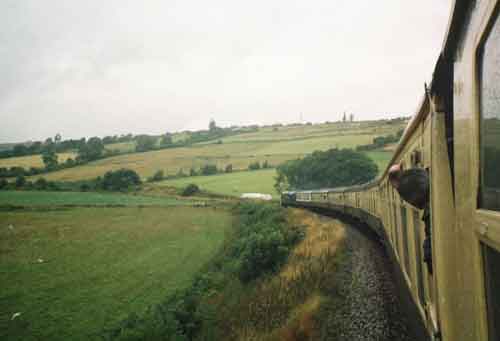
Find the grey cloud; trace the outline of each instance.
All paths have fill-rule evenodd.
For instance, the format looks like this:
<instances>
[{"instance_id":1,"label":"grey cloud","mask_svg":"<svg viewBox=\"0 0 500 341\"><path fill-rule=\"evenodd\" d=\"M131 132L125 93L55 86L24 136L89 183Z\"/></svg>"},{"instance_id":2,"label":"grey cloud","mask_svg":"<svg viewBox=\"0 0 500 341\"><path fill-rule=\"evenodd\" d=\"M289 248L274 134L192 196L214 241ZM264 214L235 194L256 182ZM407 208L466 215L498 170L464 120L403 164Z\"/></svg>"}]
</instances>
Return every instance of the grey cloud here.
<instances>
[{"instance_id":1,"label":"grey cloud","mask_svg":"<svg viewBox=\"0 0 500 341\"><path fill-rule=\"evenodd\" d=\"M309 121L337 120L340 112L347 110L364 119L412 113L422 93L423 82L429 79L443 39L450 4L449 0L403 1L399 0L371 1L323 0L313 1L209 1L70 1L4 0L0 4L0 113L3 124L0 128L0 141L38 139L60 132L66 137L74 137L132 132L160 133L165 131L204 127L212 116L221 124L286 122L297 121L300 112Z\"/></svg>"}]
</instances>

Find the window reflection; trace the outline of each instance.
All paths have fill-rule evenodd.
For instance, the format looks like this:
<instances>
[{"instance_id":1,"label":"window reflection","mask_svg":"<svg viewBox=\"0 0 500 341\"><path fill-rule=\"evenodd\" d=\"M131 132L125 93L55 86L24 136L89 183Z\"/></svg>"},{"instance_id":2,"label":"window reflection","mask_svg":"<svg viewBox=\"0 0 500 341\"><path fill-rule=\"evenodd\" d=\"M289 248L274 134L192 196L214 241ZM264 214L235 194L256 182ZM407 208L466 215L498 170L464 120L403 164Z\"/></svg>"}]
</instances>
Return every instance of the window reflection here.
<instances>
[{"instance_id":1,"label":"window reflection","mask_svg":"<svg viewBox=\"0 0 500 341\"><path fill-rule=\"evenodd\" d=\"M481 207L493 210L500 210L500 18L497 14L496 20L488 37L484 45L480 71L481 83L481 161L482 165L481 192Z\"/></svg>"}]
</instances>

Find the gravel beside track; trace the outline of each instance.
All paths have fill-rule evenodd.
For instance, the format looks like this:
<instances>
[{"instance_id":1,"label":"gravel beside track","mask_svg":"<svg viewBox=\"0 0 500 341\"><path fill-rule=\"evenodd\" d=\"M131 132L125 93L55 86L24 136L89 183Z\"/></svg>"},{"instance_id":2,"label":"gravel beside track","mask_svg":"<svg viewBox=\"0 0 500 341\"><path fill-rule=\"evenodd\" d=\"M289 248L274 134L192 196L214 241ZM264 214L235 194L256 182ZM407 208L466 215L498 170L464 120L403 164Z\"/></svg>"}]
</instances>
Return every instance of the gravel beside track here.
<instances>
[{"instance_id":1,"label":"gravel beside track","mask_svg":"<svg viewBox=\"0 0 500 341\"><path fill-rule=\"evenodd\" d=\"M326 339L332 339L337 341L352 340L362 341L367 340L396 340L400 341L415 340L409 333L408 318L405 314L398 299L394 278L390 262L381 245L355 228L347 225L346 230L347 234L346 239L345 257L338 270L338 282L336 286L335 301L324 312L330 322L322 333Z\"/></svg>"}]
</instances>

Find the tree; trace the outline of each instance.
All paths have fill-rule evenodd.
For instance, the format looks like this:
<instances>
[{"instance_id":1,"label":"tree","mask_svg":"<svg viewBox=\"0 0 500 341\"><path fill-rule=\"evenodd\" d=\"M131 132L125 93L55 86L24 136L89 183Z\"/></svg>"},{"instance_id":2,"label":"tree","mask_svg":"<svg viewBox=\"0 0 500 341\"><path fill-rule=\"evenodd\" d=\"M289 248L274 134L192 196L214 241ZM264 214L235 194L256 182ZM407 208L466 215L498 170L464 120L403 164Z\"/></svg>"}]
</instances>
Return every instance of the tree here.
<instances>
[{"instance_id":1,"label":"tree","mask_svg":"<svg viewBox=\"0 0 500 341\"><path fill-rule=\"evenodd\" d=\"M97 137L92 137L85 143L81 145L78 151L78 160L89 161L96 160L102 156L104 149L104 145L101 139Z\"/></svg>"},{"instance_id":2,"label":"tree","mask_svg":"<svg viewBox=\"0 0 500 341\"><path fill-rule=\"evenodd\" d=\"M35 189L39 190L43 190L47 189L48 184L46 180L44 178L40 178L36 180L34 184Z\"/></svg>"},{"instance_id":3,"label":"tree","mask_svg":"<svg viewBox=\"0 0 500 341\"><path fill-rule=\"evenodd\" d=\"M160 170L156 171L152 178L153 181L160 181L164 179L164 172L163 170Z\"/></svg>"},{"instance_id":4,"label":"tree","mask_svg":"<svg viewBox=\"0 0 500 341\"><path fill-rule=\"evenodd\" d=\"M5 179L0 179L0 190L7 188L8 185L8 181Z\"/></svg>"},{"instance_id":5,"label":"tree","mask_svg":"<svg viewBox=\"0 0 500 341\"><path fill-rule=\"evenodd\" d=\"M65 164L66 167L73 167L75 164L75 160L71 158L67 158L69 159L66 159Z\"/></svg>"},{"instance_id":6,"label":"tree","mask_svg":"<svg viewBox=\"0 0 500 341\"><path fill-rule=\"evenodd\" d=\"M260 164L257 160L256 162L249 164L248 169L249 170L257 170L261 168Z\"/></svg>"},{"instance_id":7,"label":"tree","mask_svg":"<svg viewBox=\"0 0 500 341\"><path fill-rule=\"evenodd\" d=\"M273 186L278 193L282 193L284 191L288 190L290 186L288 182L287 176L286 176L284 172L277 171L277 175L278 176L274 177L275 182L274 186Z\"/></svg>"},{"instance_id":8,"label":"tree","mask_svg":"<svg viewBox=\"0 0 500 341\"><path fill-rule=\"evenodd\" d=\"M346 114L345 112L344 112L342 120L342 122L346 122L347 119Z\"/></svg>"},{"instance_id":9,"label":"tree","mask_svg":"<svg viewBox=\"0 0 500 341\"><path fill-rule=\"evenodd\" d=\"M186 187L185 187L181 194L183 196L190 196L199 192L200 191L199 187L195 184L190 184Z\"/></svg>"},{"instance_id":10,"label":"tree","mask_svg":"<svg viewBox=\"0 0 500 341\"><path fill-rule=\"evenodd\" d=\"M141 183L139 175L135 171L128 169L118 169L120 170L106 172L104 176L100 182L100 185L104 190L121 191L128 189L131 186L139 185Z\"/></svg>"},{"instance_id":11,"label":"tree","mask_svg":"<svg viewBox=\"0 0 500 341\"><path fill-rule=\"evenodd\" d=\"M160 140L160 146L163 147L167 147L172 145L173 143L172 135L168 133L167 132Z\"/></svg>"},{"instance_id":12,"label":"tree","mask_svg":"<svg viewBox=\"0 0 500 341\"><path fill-rule=\"evenodd\" d=\"M26 183L26 177L25 179L24 175L18 175L16 178L15 183L15 187L18 188L22 188Z\"/></svg>"},{"instance_id":13,"label":"tree","mask_svg":"<svg viewBox=\"0 0 500 341\"><path fill-rule=\"evenodd\" d=\"M349 116L350 123L351 122L355 121L354 120L354 114L351 113Z\"/></svg>"},{"instance_id":14,"label":"tree","mask_svg":"<svg viewBox=\"0 0 500 341\"><path fill-rule=\"evenodd\" d=\"M27 147L23 144L18 144L13 147L12 152L14 156L23 156L28 154L28 147Z\"/></svg>"},{"instance_id":15,"label":"tree","mask_svg":"<svg viewBox=\"0 0 500 341\"><path fill-rule=\"evenodd\" d=\"M201 168L201 174L204 175L210 175L217 174L218 171L216 165L206 165Z\"/></svg>"},{"instance_id":16,"label":"tree","mask_svg":"<svg viewBox=\"0 0 500 341\"><path fill-rule=\"evenodd\" d=\"M58 165L58 156L53 149L48 149L43 152L42 156L42 160L44 164L46 169L49 171L56 169Z\"/></svg>"},{"instance_id":17,"label":"tree","mask_svg":"<svg viewBox=\"0 0 500 341\"><path fill-rule=\"evenodd\" d=\"M277 169L278 175L276 179L275 188L281 189L285 188L300 189L312 189L325 187L330 188L362 184L370 181L374 179L378 172L378 168L374 161L369 158L365 154L348 149L331 149L327 151L318 151L301 159L289 161L281 165Z\"/></svg>"},{"instance_id":18,"label":"tree","mask_svg":"<svg viewBox=\"0 0 500 341\"><path fill-rule=\"evenodd\" d=\"M211 119L209 123L209 131L213 132L213 131L217 130L217 128L216 123L214 119Z\"/></svg>"},{"instance_id":19,"label":"tree","mask_svg":"<svg viewBox=\"0 0 500 341\"><path fill-rule=\"evenodd\" d=\"M266 159L262 165L262 168L265 169L270 168L270 166L267 160Z\"/></svg>"},{"instance_id":20,"label":"tree","mask_svg":"<svg viewBox=\"0 0 500 341\"><path fill-rule=\"evenodd\" d=\"M146 135L141 135L136 137L136 151L139 152L143 152L151 150L154 148L156 142L156 138Z\"/></svg>"},{"instance_id":21,"label":"tree","mask_svg":"<svg viewBox=\"0 0 500 341\"><path fill-rule=\"evenodd\" d=\"M61 134L59 133L57 133L54 138L54 142L57 144L61 142L62 138Z\"/></svg>"},{"instance_id":22,"label":"tree","mask_svg":"<svg viewBox=\"0 0 500 341\"><path fill-rule=\"evenodd\" d=\"M233 169L233 168L232 164L227 164L229 165L226 165L225 169L225 173L232 173Z\"/></svg>"}]
</instances>

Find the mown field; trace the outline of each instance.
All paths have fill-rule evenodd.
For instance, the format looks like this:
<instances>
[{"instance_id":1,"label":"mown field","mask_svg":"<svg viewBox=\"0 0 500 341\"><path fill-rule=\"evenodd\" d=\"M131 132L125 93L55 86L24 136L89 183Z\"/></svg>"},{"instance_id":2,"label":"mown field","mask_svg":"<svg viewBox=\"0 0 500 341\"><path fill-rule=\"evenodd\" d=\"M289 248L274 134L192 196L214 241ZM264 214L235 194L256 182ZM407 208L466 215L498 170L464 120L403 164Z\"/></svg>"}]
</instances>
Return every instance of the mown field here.
<instances>
[{"instance_id":1,"label":"mown field","mask_svg":"<svg viewBox=\"0 0 500 341\"><path fill-rule=\"evenodd\" d=\"M170 197L153 197L134 195L107 193L83 192L62 192L40 191L0 191L0 206L94 206L163 206L186 205L193 204L188 200L180 200Z\"/></svg>"},{"instance_id":2,"label":"mown field","mask_svg":"<svg viewBox=\"0 0 500 341\"><path fill-rule=\"evenodd\" d=\"M106 171L127 168L135 170L143 178L150 176L159 170L163 170L166 174L175 174L180 170L187 174L190 168L198 169L207 164L216 164L220 169L231 163L235 170L247 169L248 165L256 161L262 162L267 161L274 167L285 161L303 156L316 150L326 150L332 148L353 148L358 145L371 143L374 137L396 133L399 129L403 128L404 124L389 124L385 122L360 122L358 123L305 125L301 126L271 128L271 127L262 128L257 132L245 133L227 137L222 139L222 145L214 142L196 144L189 147L176 148L153 151L142 153L132 153L99 160L88 164L43 175L46 179L55 180L75 180L88 179L103 175ZM108 145L107 148L118 147L123 150L132 148L130 142L119 145ZM16 161L14 157L11 162Z\"/></svg>"},{"instance_id":3,"label":"mown field","mask_svg":"<svg viewBox=\"0 0 500 341\"><path fill-rule=\"evenodd\" d=\"M275 198L278 196L273 186L276 173L276 169L266 169L264 170L248 171L214 175L210 176L198 176L164 181L153 184L152 186L157 188L168 187L183 188L192 183L198 185L202 190L214 193L235 196L239 196L244 193L261 193L270 194Z\"/></svg>"},{"instance_id":4,"label":"mown field","mask_svg":"<svg viewBox=\"0 0 500 341\"><path fill-rule=\"evenodd\" d=\"M167 208L85 208L0 212L0 300L0 340L81 340L98 339L98 335L103 329L112 327L132 312L140 313L148 307L189 284L192 278L221 245L232 220L231 216L227 211L219 209L183 207Z\"/></svg>"},{"instance_id":5,"label":"mown field","mask_svg":"<svg viewBox=\"0 0 500 341\"><path fill-rule=\"evenodd\" d=\"M18 167L22 167L28 169L31 167L35 167L40 168L44 167L41 155L32 155L28 156L16 157L10 158L0 159L0 168L4 167L7 168L18 166ZM77 153L58 153L58 162L65 162L69 158L75 158Z\"/></svg>"}]
</instances>

